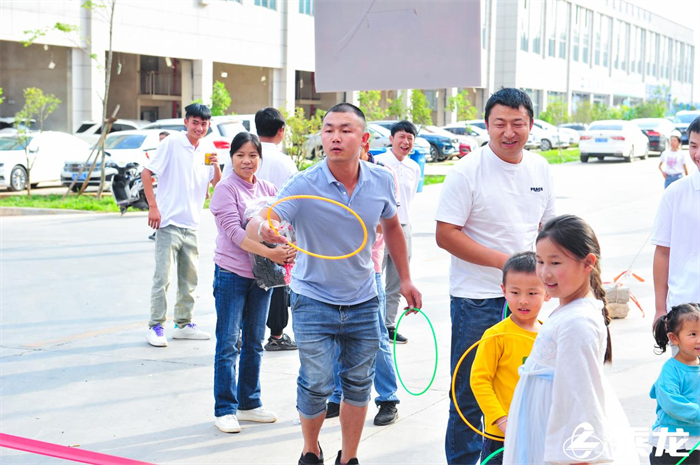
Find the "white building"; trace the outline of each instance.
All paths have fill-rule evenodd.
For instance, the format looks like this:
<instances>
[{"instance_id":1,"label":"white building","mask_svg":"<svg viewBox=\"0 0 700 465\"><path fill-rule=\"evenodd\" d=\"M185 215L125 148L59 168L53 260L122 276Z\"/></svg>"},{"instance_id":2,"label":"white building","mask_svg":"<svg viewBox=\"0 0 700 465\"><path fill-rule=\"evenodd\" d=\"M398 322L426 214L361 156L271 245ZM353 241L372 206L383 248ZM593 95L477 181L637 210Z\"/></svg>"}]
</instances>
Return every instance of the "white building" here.
<instances>
[{"instance_id":1,"label":"white building","mask_svg":"<svg viewBox=\"0 0 700 465\"><path fill-rule=\"evenodd\" d=\"M182 108L197 98L208 103L214 81L224 82L233 100L228 112L250 114L265 106L285 107L288 111L299 105L309 114L354 96L345 93L319 94L314 90L314 0L117 0L113 37L113 64L108 112L120 105L119 118L151 120L182 116ZM668 100L689 103L699 101L698 89L693 89L694 31L621 0L601 0L593 3L580 0L482 0L482 84L472 92L474 105L481 111L489 95L502 86L522 87L532 96L538 115L553 97L564 97L572 110L583 100L608 104L634 103L663 89ZM81 7L81 0L1 0L0 5L0 85L4 90L5 103L0 106L0 116L12 116L23 106L22 89L35 86L62 99L61 107L47 120L46 128L73 131L85 120L101 120L101 102L98 95L104 92L104 73L89 56L105 57L110 34L105 9L88 10ZM453 121L457 114L448 110L448 99L458 92L454 89L425 90L437 125ZM70 34L51 30L26 49L21 43L29 37L25 31L49 29L58 22L78 26L78 33ZM398 92L387 92L383 94L393 99ZM416 58L414 66L420 68L420 59Z\"/></svg>"}]
</instances>

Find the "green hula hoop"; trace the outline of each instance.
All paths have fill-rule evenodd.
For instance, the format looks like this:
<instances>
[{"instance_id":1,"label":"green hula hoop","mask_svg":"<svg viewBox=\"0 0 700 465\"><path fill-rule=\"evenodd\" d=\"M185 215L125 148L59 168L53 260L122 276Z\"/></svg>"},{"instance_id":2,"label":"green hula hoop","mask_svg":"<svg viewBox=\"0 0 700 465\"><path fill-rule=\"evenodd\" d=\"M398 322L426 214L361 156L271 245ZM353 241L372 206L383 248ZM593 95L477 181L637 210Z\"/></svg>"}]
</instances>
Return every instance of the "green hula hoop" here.
<instances>
[{"instance_id":1,"label":"green hula hoop","mask_svg":"<svg viewBox=\"0 0 700 465\"><path fill-rule=\"evenodd\" d=\"M495 451L491 454L482 462L481 461L481 465L485 465L495 456L500 453L504 451L504 449L503 447Z\"/></svg>"},{"instance_id":2,"label":"green hula hoop","mask_svg":"<svg viewBox=\"0 0 700 465\"><path fill-rule=\"evenodd\" d=\"M396 353L396 337L398 333L399 326L403 317L406 315L407 310L401 313L395 329L393 343L393 355L396 374L403 388L410 394L414 396L419 396L427 392L435 380L438 364L438 347L437 338L432 323L425 313L421 309L414 308L413 311L416 311L423 315L427 321L429 325L433 335L435 346L435 365L431 380L426 388L422 391L418 393L413 392L407 388L402 379L398 367Z\"/></svg>"}]
</instances>

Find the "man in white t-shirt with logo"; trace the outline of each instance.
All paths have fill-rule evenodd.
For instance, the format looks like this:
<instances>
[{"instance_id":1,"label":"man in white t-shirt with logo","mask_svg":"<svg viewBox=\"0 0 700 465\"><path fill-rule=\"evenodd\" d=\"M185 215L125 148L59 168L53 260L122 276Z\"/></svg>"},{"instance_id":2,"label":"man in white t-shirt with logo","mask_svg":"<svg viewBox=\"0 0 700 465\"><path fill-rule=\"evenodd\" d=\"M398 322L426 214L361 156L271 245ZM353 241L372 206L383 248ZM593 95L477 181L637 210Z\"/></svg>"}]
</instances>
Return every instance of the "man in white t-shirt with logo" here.
<instances>
[{"instance_id":1,"label":"man in white t-shirt with logo","mask_svg":"<svg viewBox=\"0 0 700 465\"><path fill-rule=\"evenodd\" d=\"M445 179L436 215L436 244L451 253L450 281L452 334L451 347L451 375L465 350L481 338L484 331L502 319L506 304L501 287L503 265L512 254L533 249L540 226L554 217L554 194L553 181L547 161L539 155L523 150L533 124L533 106L528 94L518 89L504 88L493 94L485 106L485 122L490 138L489 144L458 161ZM447 464L476 464L481 456L482 437L468 428L457 412L451 395L450 410L445 445ZM479 427L482 414L471 390L469 376L474 356L472 352L464 361L457 375L455 394L461 410L470 423Z\"/></svg>"},{"instance_id":2,"label":"man in white t-shirt with logo","mask_svg":"<svg viewBox=\"0 0 700 465\"><path fill-rule=\"evenodd\" d=\"M194 302L194 291L198 282L197 268L198 254L197 231L209 184L216 185L221 178L221 173L214 147L202 141L210 126L211 110L203 104L191 104L185 108L186 112L184 121L186 132L174 133L159 144L155 156L142 171L144 190L149 206L148 225L157 230L155 242L155 269L151 294L151 313L147 340L152 346L161 347L168 346L163 326L166 320L167 308L166 294L169 286L172 266L176 263L178 292L174 310L175 328L172 335L174 339L210 339L210 335L200 329L192 321ZM158 189L157 204L152 184L152 174L158 175Z\"/></svg>"},{"instance_id":3,"label":"man in white t-shirt with logo","mask_svg":"<svg viewBox=\"0 0 700 465\"><path fill-rule=\"evenodd\" d=\"M407 245L409 262L412 255L410 212L412 202L417 192L420 176L420 166L408 156L413 150L417 129L411 122L404 120L396 123L392 126L390 139L391 147L387 152L375 156L375 162L389 167L398 180L398 215ZM403 344L409 340L400 334L395 334L395 324L401 298L399 277L396 267L387 250L385 249L383 260L383 267L386 285L386 309L385 324L388 330L390 341Z\"/></svg>"},{"instance_id":4,"label":"man in white t-shirt with logo","mask_svg":"<svg viewBox=\"0 0 700 465\"><path fill-rule=\"evenodd\" d=\"M700 170L695 172L673 183L664 192L657 212L651 240L656 247L653 262L653 271L655 298L655 310L654 323L675 305L700 302ZM689 152L691 160L700 169L700 116L688 126Z\"/></svg>"}]
</instances>

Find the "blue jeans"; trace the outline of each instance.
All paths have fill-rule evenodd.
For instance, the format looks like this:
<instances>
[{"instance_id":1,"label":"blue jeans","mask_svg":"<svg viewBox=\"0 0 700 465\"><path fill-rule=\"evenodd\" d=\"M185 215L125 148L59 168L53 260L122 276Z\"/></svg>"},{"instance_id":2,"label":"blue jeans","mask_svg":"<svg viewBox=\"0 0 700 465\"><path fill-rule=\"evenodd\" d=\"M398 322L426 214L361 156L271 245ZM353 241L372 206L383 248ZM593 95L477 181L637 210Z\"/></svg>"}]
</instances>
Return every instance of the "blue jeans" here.
<instances>
[{"instance_id":1,"label":"blue jeans","mask_svg":"<svg viewBox=\"0 0 700 465\"><path fill-rule=\"evenodd\" d=\"M375 368L375 359L379 346L379 337L377 313L378 301L376 297L362 303L349 306L329 304L292 292L290 294L293 319L293 329L300 359L300 366L297 384L297 409L304 418L313 419L325 413L327 400L332 393L334 385L333 378L334 361L338 360L340 368L338 371L341 383L344 401L352 406L363 407L371 401L371 390Z\"/></svg>"},{"instance_id":2,"label":"blue jeans","mask_svg":"<svg viewBox=\"0 0 700 465\"><path fill-rule=\"evenodd\" d=\"M397 382L393 360L391 345L388 334L388 330L385 324L386 300L386 296L381 273L376 273L375 277L377 286L379 306L378 318L380 337L380 348L376 358L374 385L378 395L375 399L375 403L384 402L390 402L401 403L396 394L397 390ZM335 389L328 401L339 404L341 399L342 393L339 374L339 363L334 363L334 377Z\"/></svg>"},{"instance_id":3,"label":"blue jeans","mask_svg":"<svg viewBox=\"0 0 700 465\"><path fill-rule=\"evenodd\" d=\"M504 447L504 441L498 441L484 437L483 442L481 456L481 463L483 463L491 454ZM488 465L501 465L503 462L503 456L504 458L503 450L489 460Z\"/></svg>"},{"instance_id":4,"label":"blue jeans","mask_svg":"<svg viewBox=\"0 0 700 465\"><path fill-rule=\"evenodd\" d=\"M681 174L676 174L674 175L668 175L665 179L664 188L666 188L674 182L682 178L684 176Z\"/></svg>"},{"instance_id":5,"label":"blue jeans","mask_svg":"<svg viewBox=\"0 0 700 465\"><path fill-rule=\"evenodd\" d=\"M451 315L452 327L451 350L451 376L457 364L464 353L472 344L481 339L485 330L501 321L503 308L505 303L505 298L473 299L451 297ZM453 402L453 396L450 392L450 408L445 443L446 458L449 465L462 464L476 464L479 460L482 448L482 436L474 432L466 425L457 412ZM472 425L479 428L482 422L482 413L470 387L470 372L476 351L474 350L464 360L457 375L455 386L455 393L462 413Z\"/></svg>"},{"instance_id":6,"label":"blue jeans","mask_svg":"<svg viewBox=\"0 0 700 465\"><path fill-rule=\"evenodd\" d=\"M230 414L236 415L237 411L254 409L262 406L261 398L260 373L266 324L272 290L266 291L256 285L255 280L239 276L216 265L213 289L217 316L216 331L216 345L214 371L215 416L219 417ZM236 364L239 353L238 348L238 340L242 329L242 341L239 372L236 380Z\"/></svg>"}]
</instances>

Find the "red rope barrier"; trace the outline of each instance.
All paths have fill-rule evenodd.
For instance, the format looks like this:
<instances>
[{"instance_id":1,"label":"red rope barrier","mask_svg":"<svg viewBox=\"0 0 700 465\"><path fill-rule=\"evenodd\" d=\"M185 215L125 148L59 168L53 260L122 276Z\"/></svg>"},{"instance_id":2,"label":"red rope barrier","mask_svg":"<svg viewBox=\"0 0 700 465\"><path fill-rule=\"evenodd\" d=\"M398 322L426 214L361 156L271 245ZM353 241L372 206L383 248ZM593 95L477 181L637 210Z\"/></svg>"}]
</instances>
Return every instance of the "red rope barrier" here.
<instances>
[{"instance_id":1,"label":"red rope barrier","mask_svg":"<svg viewBox=\"0 0 700 465\"><path fill-rule=\"evenodd\" d=\"M63 446L16 436L0 433L0 447L4 447L36 454L84 463L99 465L153 465L151 463L128 459L71 447Z\"/></svg>"}]
</instances>

